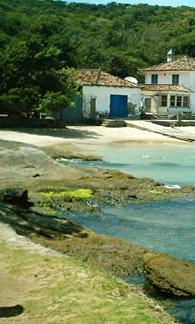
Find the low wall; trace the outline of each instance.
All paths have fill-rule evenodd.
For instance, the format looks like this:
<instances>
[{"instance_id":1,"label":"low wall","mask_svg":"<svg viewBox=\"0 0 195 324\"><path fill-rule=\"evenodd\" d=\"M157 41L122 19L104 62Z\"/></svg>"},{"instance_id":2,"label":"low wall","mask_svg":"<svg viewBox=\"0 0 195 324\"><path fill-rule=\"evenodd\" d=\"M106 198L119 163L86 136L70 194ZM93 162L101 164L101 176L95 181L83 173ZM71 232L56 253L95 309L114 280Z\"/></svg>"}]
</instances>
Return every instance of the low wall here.
<instances>
[{"instance_id":1,"label":"low wall","mask_svg":"<svg viewBox=\"0 0 195 324\"><path fill-rule=\"evenodd\" d=\"M177 126L175 127L182 126L195 126L195 120L181 120L181 122L179 122L176 120L150 120L150 122L163 126L170 127L172 127Z\"/></svg>"},{"instance_id":2,"label":"low wall","mask_svg":"<svg viewBox=\"0 0 195 324\"><path fill-rule=\"evenodd\" d=\"M47 118L43 119L36 119L20 118L0 117L0 128L58 128L62 127L61 128L65 126L65 122L63 121Z\"/></svg>"}]
</instances>

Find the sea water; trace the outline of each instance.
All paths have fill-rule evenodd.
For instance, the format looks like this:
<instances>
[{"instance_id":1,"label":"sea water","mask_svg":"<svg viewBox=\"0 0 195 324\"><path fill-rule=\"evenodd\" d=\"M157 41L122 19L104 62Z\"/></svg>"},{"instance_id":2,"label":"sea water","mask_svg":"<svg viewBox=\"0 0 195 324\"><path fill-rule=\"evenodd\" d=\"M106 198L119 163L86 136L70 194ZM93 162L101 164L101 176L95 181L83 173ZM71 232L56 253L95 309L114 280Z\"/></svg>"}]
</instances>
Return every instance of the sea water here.
<instances>
[{"instance_id":1,"label":"sea water","mask_svg":"<svg viewBox=\"0 0 195 324\"><path fill-rule=\"evenodd\" d=\"M151 249L155 251L164 252L181 259L186 259L195 261L195 200L167 200L159 202L154 202L124 206L120 207L102 206L100 213L96 215L90 214L70 214L67 218L93 230L97 233L108 235L140 245ZM191 324L195 323L195 299L168 298L157 295L154 297L161 302L173 316L183 324ZM145 282L144 278L132 276L123 279L128 282L143 287Z\"/></svg>"},{"instance_id":2,"label":"sea water","mask_svg":"<svg viewBox=\"0 0 195 324\"><path fill-rule=\"evenodd\" d=\"M70 214L69 218L99 233L116 237L151 249L155 251L164 252L181 259L186 259L195 261L195 200L165 200L167 201L145 203L119 207L102 206L100 214L96 215L74 214ZM68 162L64 160L64 163L78 163L81 165L89 165L120 170L127 173L140 177L150 177L167 185L179 188L180 185L187 184L195 185L195 144L190 143L175 145L166 143L156 144L142 144L116 143L118 144L90 145L82 145L83 149L91 154L99 155L103 161L89 162L74 160ZM183 299L175 300L171 299L173 306L169 310L171 314L183 324L190 324L195 323L195 299ZM140 278L130 278L131 283L135 279L139 282Z\"/></svg>"},{"instance_id":3,"label":"sea water","mask_svg":"<svg viewBox=\"0 0 195 324\"><path fill-rule=\"evenodd\" d=\"M177 257L195 260L195 200L166 200L168 201L146 203L126 206L122 207L108 207L104 206L100 216L90 218L86 215L76 215L71 217L76 217L75 221L79 222L83 225L91 228L97 232L117 237L152 249L160 252L164 252ZM112 144L82 146L84 150L100 156L103 161L96 161L90 162L86 161L72 160L71 163L78 163L81 165L90 165L117 169L138 176L144 176L151 177L169 186L175 186L179 189L179 185L186 184L190 184L195 185L195 144L190 143L175 145L167 143L156 144L124 143L118 143Z\"/></svg>"},{"instance_id":4,"label":"sea water","mask_svg":"<svg viewBox=\"0 0 195 324\"><path fill-rule=\"evenodd\" d=\"M100 167L117 169L130 174L140 177L149 177L166 184L190 184L195 185L195 143L173 144L168 143L154 144L149 144L131 143L121 143L94 145L82 145L83 149L91 154L99 155L103 161L87 162L79 162L82 165L91 165ZM78 163L75 159L73 163Z\"/></svg>"},{"instance_id":5,"label":"sea water","mask_svg":"<svg viewBox=\"0 0 195 324\"><path fill-rule=\"evenodd\" d=\"M71 220L91 229L98 233L116 237L148 248L158 252L164 252L181 259L195 260L195 200L164 200L166 201L144 203L140 204L133 204L121 207L106 206L102 206L100 214L96 215L80 214L71 214L70 216Z\"/></svg>"}]
</instances>

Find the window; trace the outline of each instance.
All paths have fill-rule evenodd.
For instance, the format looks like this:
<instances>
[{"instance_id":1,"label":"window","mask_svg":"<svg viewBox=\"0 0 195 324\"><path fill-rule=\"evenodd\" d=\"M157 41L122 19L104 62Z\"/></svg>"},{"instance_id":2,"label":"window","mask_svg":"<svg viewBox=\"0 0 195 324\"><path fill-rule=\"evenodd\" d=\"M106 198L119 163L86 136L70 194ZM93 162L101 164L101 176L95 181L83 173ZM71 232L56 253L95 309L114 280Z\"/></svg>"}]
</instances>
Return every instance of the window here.
<instances>
[{"instance_id":1,"label":"window","mask_svg":"<svg viewBox=\"0 0 195 324\"><path fill-rule=\"evenodd\" d=\"M179 83L179 75L177 74L173 74L172 77L172 84L174 85L178 85Z\"/></svg>"},{"instance_id":2,"label":"window","mask_svg":"<svg viewBox=\"0 0 195 324\"><path fill-rule=\"evenodd\" d=\"M184 96L183 99L183 107L188 108L189 108L189 96Z\"/></svg>"},{"instance_id":3,"label":"window","mask_svg":"<svg viewBox=\"0 0 195 324\"><path fill-rule=\"evenodd\" d=\"M175 107L175 96L170 96L170 105L171 107Z\"/></svg>"},{"instance_id":4,"label":"window","mask_svg":"<svg viewBox=\"0 0 195 324\"><path fill-rule=\"evenodd\" d=\"M177 107L181 107L182 105L182 96L177 96Z\"/></svg>"},{"instance_id":5,"label":"window","mask_svg":"<svg viewBox=\"0 0 195 324\"><path fill-rule=\"evenodd\" d=\"M170 107L174 108L181 107L185 108L189 108L190 103L189 96L181 95L171 95L170 98Z\"/></svg>"},{"instance_id":6,"label":"window","mask_svg":"<svg viewBox=\"0 0 195 324\"><path fill-rule=\"evenodd\" d=\"M167 107L167 95L162 95L161 98L161 107Z\"/></svg>"},{"instance_id":7,"label":"window","mask_svg":"<svg viewBox=\"0 0 195 324\"><path fill-rule=\"evenodd\" d=\"M158 84L158 74L152 74L151 77L151 84Z\"/></svg>"}]
</instances>

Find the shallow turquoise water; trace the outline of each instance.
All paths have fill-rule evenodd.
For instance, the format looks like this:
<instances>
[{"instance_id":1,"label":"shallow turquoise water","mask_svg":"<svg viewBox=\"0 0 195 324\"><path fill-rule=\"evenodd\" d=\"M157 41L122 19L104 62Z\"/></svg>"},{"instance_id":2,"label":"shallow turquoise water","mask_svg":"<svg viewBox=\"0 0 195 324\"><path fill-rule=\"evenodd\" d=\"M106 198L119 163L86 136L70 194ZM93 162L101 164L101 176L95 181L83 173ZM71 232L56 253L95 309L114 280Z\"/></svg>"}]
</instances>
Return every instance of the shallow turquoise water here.
<instances>
[{"instance_id":1,"label":"shallow turquoise water","mask_svg":"<svg viewBox=\"0 0 195 324\"><path fill-rule=\"evenodd\" d=\"M185 258L195 260L195 201L185 200L181 201L174 201L157 202L119 207L103 207L101 217L89 217L86 215L75 215L75 220L85 226L90 227L97 232L117 237L137 244L142 245L157 251L165 252L180 258ZM79 165L90 165L118 169L134 175L151 177L163 183L171 185L182 184L191 184L195 185L195 145L190 143L177 145L167 144L139 144L119 143L116 144L82 146L84 150L102 157L103 161L88 162L75 160L70 161L73 163L79 163Z\"/></svg>"},{"instance_id":2,"label":"shallow turquoise water","mask_svg":"<svg viewBox=\"0 0 195 324\"><path fill-rule=\"evenodd\" d=\"M83 162L83 164L96 165L96 166L119 169L127 173L137 176L144 176L151 177L156 180L168 184L191 184L195 185L195 144L190 143L175 145L162 143L153 145L149 144L141 144L117 143L119 144L95 145L81 145L84 149L91 153L101 156L104 161L102 162Z\"/></svg>"}]
</instances>

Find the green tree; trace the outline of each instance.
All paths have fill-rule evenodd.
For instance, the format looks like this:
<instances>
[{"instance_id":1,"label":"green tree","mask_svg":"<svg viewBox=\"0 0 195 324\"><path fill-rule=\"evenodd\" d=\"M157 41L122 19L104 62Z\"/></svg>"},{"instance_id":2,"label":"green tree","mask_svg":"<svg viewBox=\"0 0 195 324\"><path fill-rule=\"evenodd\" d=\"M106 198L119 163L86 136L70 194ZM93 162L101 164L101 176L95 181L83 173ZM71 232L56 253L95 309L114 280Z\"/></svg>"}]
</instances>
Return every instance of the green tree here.
<instances>
[{"instance_id":1,"label":"green tree","mask_svg":"<svg viewBox=\"0 0 195 324\"><path fill-rule=\"evenodd\" d=\"M62 111L64 107L70 107L74 105L72 98L78 94L77 85L75 84L74 77L74 71L71 69L62 69L57 72L57 80L59 85L57 91L46 91L39 103L39 108L38 108L40 112L57 111L60 113L60 114L62 118Z\"/></svg>"},{"instance_id":2,"label":"green tree","mask_svg":"<svg viewBox=\"0 0 195 324\"><path fill-rule=\"evenodd\" d=\"M0 67L2 78L0 89L0 111L5 113L6 112L10 114L18 114L25 113L29 115L36 109L42 107L50 106L58 108L57 103L61 106L62 104L70 106L70 98L76 89L70 74L63 66L63 62L59 59L60 51L56 46L52 45L45 46L39 37L32 37L32 39L28 41L23 41L19 42L13 46L8 47L1 55L2 60L0 64Z\"/></svg>"},{"instance_id":3,"label":"green tree","mask_svg":"<svg viewBox=\"0 0 195 324\"><path fill-rule=\"evenodd\" d=\"M123 77L128 75L137 76L137 70L148 65L157 64L166 59L166 53L169 48L173 48L176 54L195 56L195 9L187 7L178 8L154 6L143 4L135 5L112 3L105 5L100 5L76 3L67 3L63 1L41 0L0 0L0 92L1 100L0 109L13 102L13 108L26 104L24 110L29 111L33 107L39 106L42 99L48 96L54 98L53 93L64 94L68 96L69 88L63 89L59 73L64 67L85 68L99 68L116 75ZM28 91L31 94L25 95Z\"/></svg>"}]
</instances>

